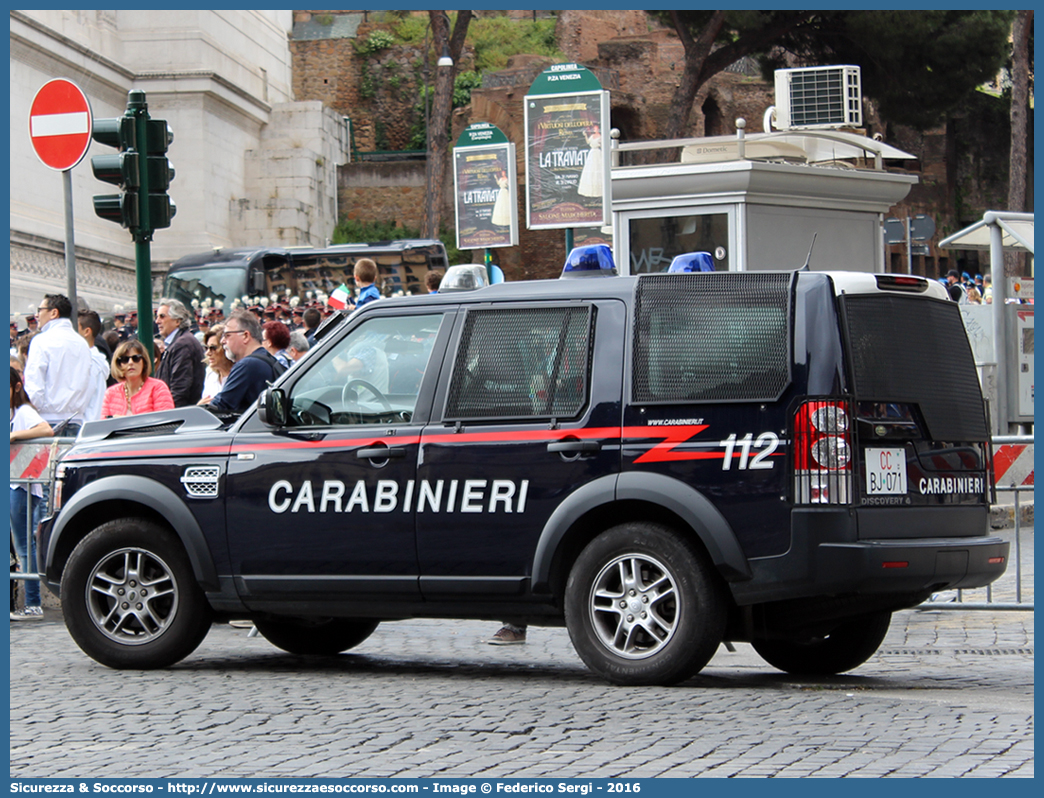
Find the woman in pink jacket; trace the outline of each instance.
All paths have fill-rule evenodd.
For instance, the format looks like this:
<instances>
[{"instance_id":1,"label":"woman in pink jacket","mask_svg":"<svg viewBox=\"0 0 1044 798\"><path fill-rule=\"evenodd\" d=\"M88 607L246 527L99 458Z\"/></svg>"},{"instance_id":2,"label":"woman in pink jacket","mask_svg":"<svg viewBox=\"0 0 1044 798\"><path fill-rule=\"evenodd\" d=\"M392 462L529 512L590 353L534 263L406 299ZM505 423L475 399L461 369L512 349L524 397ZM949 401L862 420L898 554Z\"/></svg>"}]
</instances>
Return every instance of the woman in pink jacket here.
<instances>
[{"instance_id":1,"label":"woman in pink jacket","mask_svg":"<svg viewBox=\"0 0 1044 798\"><path fill-rule=\"evenodd\" d=\"M119 345L112 359L111 373L118 382L107 389L103 401L101 417L106 418L132 415L175 408L170 390L164 382L150 377L151 363L143 346L138 340L128 340Z\"/></svg>"}]
</instances>

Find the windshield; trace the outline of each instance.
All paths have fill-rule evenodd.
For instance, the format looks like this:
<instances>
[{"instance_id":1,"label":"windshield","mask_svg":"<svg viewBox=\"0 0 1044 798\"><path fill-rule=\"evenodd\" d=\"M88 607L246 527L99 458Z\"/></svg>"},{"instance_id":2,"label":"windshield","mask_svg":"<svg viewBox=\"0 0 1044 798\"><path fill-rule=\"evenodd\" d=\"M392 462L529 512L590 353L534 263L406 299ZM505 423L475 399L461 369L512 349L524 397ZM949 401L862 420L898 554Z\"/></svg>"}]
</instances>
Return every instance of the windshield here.
<instances>
[{"instance_id":1,"label":"windshield","mask_svg":"<svg viewBox=\"0 0 1044 798\"><path fill-rule=\"evenodd\" d=\"M214 304L220 299L227 307L234 298L241 297L247 294L247 266L243 264L223 264L212 268L206 267L181 270L172 270L167 274L164 285L164 297L178 299L189 307L193 299L200 303L209 298Z\"/></svg>"}]
</instances>

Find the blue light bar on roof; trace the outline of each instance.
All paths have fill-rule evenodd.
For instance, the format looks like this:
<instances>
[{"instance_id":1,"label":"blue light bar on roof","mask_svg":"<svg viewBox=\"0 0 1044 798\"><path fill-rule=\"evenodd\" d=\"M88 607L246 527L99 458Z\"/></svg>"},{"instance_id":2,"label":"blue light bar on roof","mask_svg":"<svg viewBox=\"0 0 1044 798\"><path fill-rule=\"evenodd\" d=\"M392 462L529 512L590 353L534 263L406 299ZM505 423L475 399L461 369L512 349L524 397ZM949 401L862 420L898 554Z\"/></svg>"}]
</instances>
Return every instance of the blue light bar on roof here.
<instances>
[{"instance_id":1,"label":"blue light bar on roof","mask_svg":"<svg viewBox=\"0 0 1044 798\"><path fill-rule=\"evenodd\" d=\"M560 277L563 279L618 276L610 247L604 244L578 246L570 252L567 258Z\"/></svg>"},{"instance_id":2,"label":"blue light bar on roof","mask_svg":"<svg viewBox=\"0 0 1044 798\"><path fill-rule=\"evenodd\" d=\"M668 273L689 272L711 272L715 271L712 257L710 252L699 252L687 253L676 256L672 261L668 269Z\"/></svg>"}]
</instances>

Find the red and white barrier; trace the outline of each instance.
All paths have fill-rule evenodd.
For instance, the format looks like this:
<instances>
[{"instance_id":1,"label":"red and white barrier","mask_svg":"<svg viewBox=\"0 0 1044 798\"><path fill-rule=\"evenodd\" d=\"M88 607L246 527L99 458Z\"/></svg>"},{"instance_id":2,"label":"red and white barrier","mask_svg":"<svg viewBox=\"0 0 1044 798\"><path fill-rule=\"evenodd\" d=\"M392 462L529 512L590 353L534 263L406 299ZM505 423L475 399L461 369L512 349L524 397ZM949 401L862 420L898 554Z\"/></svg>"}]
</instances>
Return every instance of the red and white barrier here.
<instances>
[{"instance_id":1,"label":"red and white barrier","mask_svg":"<svg viewBox=\"0 0 1044 798\"><path fill-rule=\"evenodd\" d=\"M1009 488L1015 486L1034 486L1033 444L1003 444L995 447L994 456L994 485L999 488Z\"/></svg>"},{"instance_id":2,"label":"red and white barrier","mask_svg":"<svg viewBox=\"0 0 1044 798\"><path fill-rule=\"evenodd\" d=\"M57 458L72 446L72 441L61 442L57 439L47 443L39 442L32 442L24 443L18 442L10 444L10 476L11 480L20 479L26 479L37 480L46 479L48 475L48 468L53 458Z\"/></svg>"}]
</instances>

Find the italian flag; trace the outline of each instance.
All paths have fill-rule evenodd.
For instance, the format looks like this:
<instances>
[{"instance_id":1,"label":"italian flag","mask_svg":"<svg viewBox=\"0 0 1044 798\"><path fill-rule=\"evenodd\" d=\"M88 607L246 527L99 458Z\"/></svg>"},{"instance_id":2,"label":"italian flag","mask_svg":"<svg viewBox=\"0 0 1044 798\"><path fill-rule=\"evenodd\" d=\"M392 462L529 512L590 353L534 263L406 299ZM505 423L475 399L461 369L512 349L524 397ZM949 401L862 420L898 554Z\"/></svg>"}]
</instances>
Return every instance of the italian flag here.
<instances>
[{"instance_id":1,"label":"italian flag","mask_svg":"<svg viewBox=\"0 0 1044 798\"><path fill-rule=\"evenodd\" d=\"M350 292L346 285L342 284L332 292L327 301L328 305L336 310L340 310L344 309L348 306L350 298Z\"/></svg>"}]
</instances>

